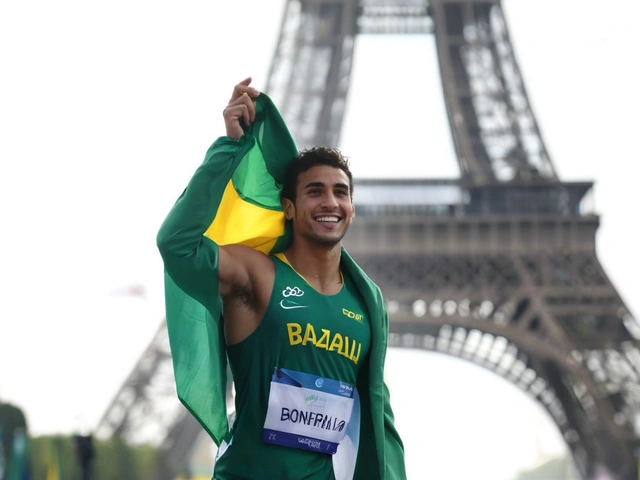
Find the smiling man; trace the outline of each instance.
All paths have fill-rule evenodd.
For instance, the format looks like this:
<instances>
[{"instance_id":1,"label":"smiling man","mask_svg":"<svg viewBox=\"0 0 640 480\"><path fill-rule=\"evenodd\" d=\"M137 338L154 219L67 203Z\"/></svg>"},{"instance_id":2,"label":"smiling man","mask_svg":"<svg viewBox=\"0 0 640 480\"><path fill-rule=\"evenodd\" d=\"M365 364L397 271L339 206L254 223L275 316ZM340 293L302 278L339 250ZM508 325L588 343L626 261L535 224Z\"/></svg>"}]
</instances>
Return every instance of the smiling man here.
<instances>
[{"instance_id":1,"label":"smiling man","mask_svg":"<svg viewBox=\"0 0 640 480\"><path fill-rule=\"evenodd\" d=\"M219 445L213 478L218 480L351 479L405 479L403 446L393 424L393 417L383 376L389 321L380 290L356 265L340 244L355 215L352 175L347 161L337 149L318 146L289 157L289 134L269 99L250 86L250 77L236 85L224 115L227 136L215 142L205 160L166 219L157 237L167 274L167 318L179 396ZM235 418L228 430L209 419L207 411L224 409L220 404L202 406L201 399L220 391L221 378L210 392L206 391L213 375L202 375L203 381L194 381L205 365L228 357L236 391ZM257 204L265 207L273 190L279 194L281 220L256 220L256 227L264 228L266 223L289 225L292 237L263 249L239 240L238 231L245 228ZM216 328L207 327L209 353L188 344L185 326L195 316L175 313L170 295L174 285L207 309L207 320L223 327L222 341L215 336ZM284 158L285 168L281 184L270 174L277 170L272 157ZM282 144L273 139L280 134L286 139ZM261 201L249 200L249 190ZM230 204L234 215L223 213ZM268 235L256 235L262 243ZM200 341L192 330L193 342Z\"/></svg>"}]
</instances>

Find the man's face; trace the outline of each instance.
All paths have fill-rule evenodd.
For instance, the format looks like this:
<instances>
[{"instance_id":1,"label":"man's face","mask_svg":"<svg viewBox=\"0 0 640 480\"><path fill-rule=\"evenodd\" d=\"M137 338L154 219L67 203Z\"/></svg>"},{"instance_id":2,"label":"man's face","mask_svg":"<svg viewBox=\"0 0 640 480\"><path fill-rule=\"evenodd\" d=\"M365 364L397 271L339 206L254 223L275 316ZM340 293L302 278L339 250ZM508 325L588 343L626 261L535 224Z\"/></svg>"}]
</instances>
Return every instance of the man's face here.
<instances>
[{"instance_id":1,"label":"man's face","mask_svg":"<svg viewBox=\"0 0 640 480\"><path fill-rule=\"evenodd\" d=\"M283 208L287 219L292 220L294 233L316 244L332 248L342 240L355 213L355 208L352 202L348 176L341 169L328 166L316 166L299 175L296 190L296 199L295 204L288 199L283 199Z\"/></svg>"}]
</instances>

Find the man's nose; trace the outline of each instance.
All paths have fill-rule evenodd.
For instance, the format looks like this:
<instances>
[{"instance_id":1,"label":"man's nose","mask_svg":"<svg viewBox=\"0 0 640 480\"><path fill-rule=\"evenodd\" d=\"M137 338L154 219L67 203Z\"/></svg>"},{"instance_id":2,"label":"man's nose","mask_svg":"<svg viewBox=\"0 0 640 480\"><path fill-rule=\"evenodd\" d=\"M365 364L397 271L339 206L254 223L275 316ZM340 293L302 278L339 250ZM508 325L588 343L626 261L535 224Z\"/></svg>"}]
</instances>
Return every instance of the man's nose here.
<instances>
[{"instance_id":1,"label":"man's nose","mask_svg":"<svg viewBox=\"0 0 640 480\"><path fill-rule=\"evenodd\" d=\"M334 194L332 193L327 193L323 198L322 206L330 208L335 208L338 204L337 200Z\"/></svg>"}]
</instances>

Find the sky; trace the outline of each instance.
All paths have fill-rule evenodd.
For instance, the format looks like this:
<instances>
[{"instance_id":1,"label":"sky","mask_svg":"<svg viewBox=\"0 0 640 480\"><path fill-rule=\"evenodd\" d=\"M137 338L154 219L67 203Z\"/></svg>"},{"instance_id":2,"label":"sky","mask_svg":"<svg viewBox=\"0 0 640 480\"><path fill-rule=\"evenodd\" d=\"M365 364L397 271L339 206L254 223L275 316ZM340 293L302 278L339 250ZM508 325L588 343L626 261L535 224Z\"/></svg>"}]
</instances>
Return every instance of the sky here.
<instances>
[{"instance_id":1,"label":"sky","mask_svg":"<svg viewBox=\"0 0 640 480\"><path fill-rule=\"evenodd\" d=\"M235 83L251 74L256 88L264 88L279 26L283 1L236 0L232 2L123 0L86 2L78 0L11 0L0 3L0 207L4 226L0 238L0 310L0 399L18 404L26 411L32 434L67 432L84 425L95 425L157 329L162 317L162 268L154 237L163 219L213 141L223 133L222 111ZM503 1L512 40L532 106L554 165L562 180L595 180L595 208L602 222L597 234L597 256L636 319L640 312L636 272L640 271L635 192L639 157L636 142L640 101L640 77L634 64L640 3L627 0L530 0ZM551 420L538 405L504 381L467 363L435 354L393 350L389 356L388 376L397 405L399 430L407 439L408 466L416 471L460 464L443 452L463 449L480 472L484 465L502 468L488 479L510 478L514 471L535 462L543 454L561 454L565 449ZM457 177L458 171L451 147L431 37L360 37L356 44L356 57L340 148L351 158L355 178ZM417 159L410 148L412 138L428 139L428 156ZM145 287L144 298L121 295L131 284ZM414 371L417 364L425 374L406 382L406 371ZM424 456L424 448L438 450L438 455ZM504 458L497 467L492 455Z\"/></svg>"}]
</instances>

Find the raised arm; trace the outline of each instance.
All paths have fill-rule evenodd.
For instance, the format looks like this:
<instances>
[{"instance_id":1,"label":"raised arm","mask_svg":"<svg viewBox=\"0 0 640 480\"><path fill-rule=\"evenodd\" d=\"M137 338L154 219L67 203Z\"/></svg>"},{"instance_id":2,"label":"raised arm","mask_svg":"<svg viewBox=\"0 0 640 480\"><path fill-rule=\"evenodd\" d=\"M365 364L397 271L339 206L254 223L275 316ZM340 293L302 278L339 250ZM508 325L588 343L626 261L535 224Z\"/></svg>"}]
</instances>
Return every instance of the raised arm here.
<instances>
[{"instance_id":1,"label":"raised arm","mask_svg":"<svg viewBox=\"0 0 640 480\"><path fill-rule=\"evenodd\" d=\"M202 304L212 313L219 294L224 300L231 295L240 294L246 299L254 298L252 291L256 282L252 280L252 270L267 259L264 255L247 247L236 245L221 247L204 235L215 217L227 186L235 169L244 155L254 144L242 136L243 130L240 122L247 126L254 120L256 111L254 100L260 93L249 85L251 79L247 78L235 86L230 101L223 113L227 135L216 140L207 153L204 161L194 174L187 187L175 204L163 224L157 236L157 244L164 262L166 272L182 290Z\"/></svg>"},{"instance_id":2,"label":"raised arm","mask_svg":"<svg viewBox=\"0 0 640 480\"><path fill-rule=\"evenodd\" d=\"M264 264L264 256L247 247L230 245L219 249L220 294L226 303L236 295L241 298L241 303L245 304L254 297L253 291L260 281L254 278L254 268L256 264ZM234 140L240 139L244 133L241 123L247 127L255 120L256 112L255 100L261 93L250 85L252 78L248 77L235 86L228 104L223 112L227 137Z\"/></svg>"},{"instance_id":3,"label":"raised arm","mask_svg":"<svg viewBox=\"0 0 640 480\"><path fill-rule=\"evenodd\" d=\"M222 306L220 294L232 291L228 286L237 281L251 284L252 270L241 267L234 269L235 264L249 265L242 259L239 263L234 257L246 258L240 245L217 246L216 242L223 244L242 242L269 252L280 238L269 225L267 229L261 215L248 220L236 216L235 202L227 206L225 192L237 193L238 179L255 179L249 175L256 173L260 179L269 173L280 179L283 165L295 157L297 150L271 100L250 88L248 79L236 85L224 114L228 135L218 138L207 152L204 160L166 218L157 235L157 244L165 265L166 324L170 343L177 393L182 402L219 445L228 430L226 403L227 372L226 345L235 342L227 324L232 315L227 306L226 298ZM268 154L260 174L252 159L261 157L265 149ZM257 251L251 252L261 259L274 265L267 256ZM275 135L260 136L266 124ZM273 191L269 194L270 202L278 202L279 194ZM240 126L247 134L243 135L233 126ZM256 317L255 311L241 317ZM272 190L277 183L267 182ZM221 317L224 308L224 324Z\"/></svg>"}]
</instances>

